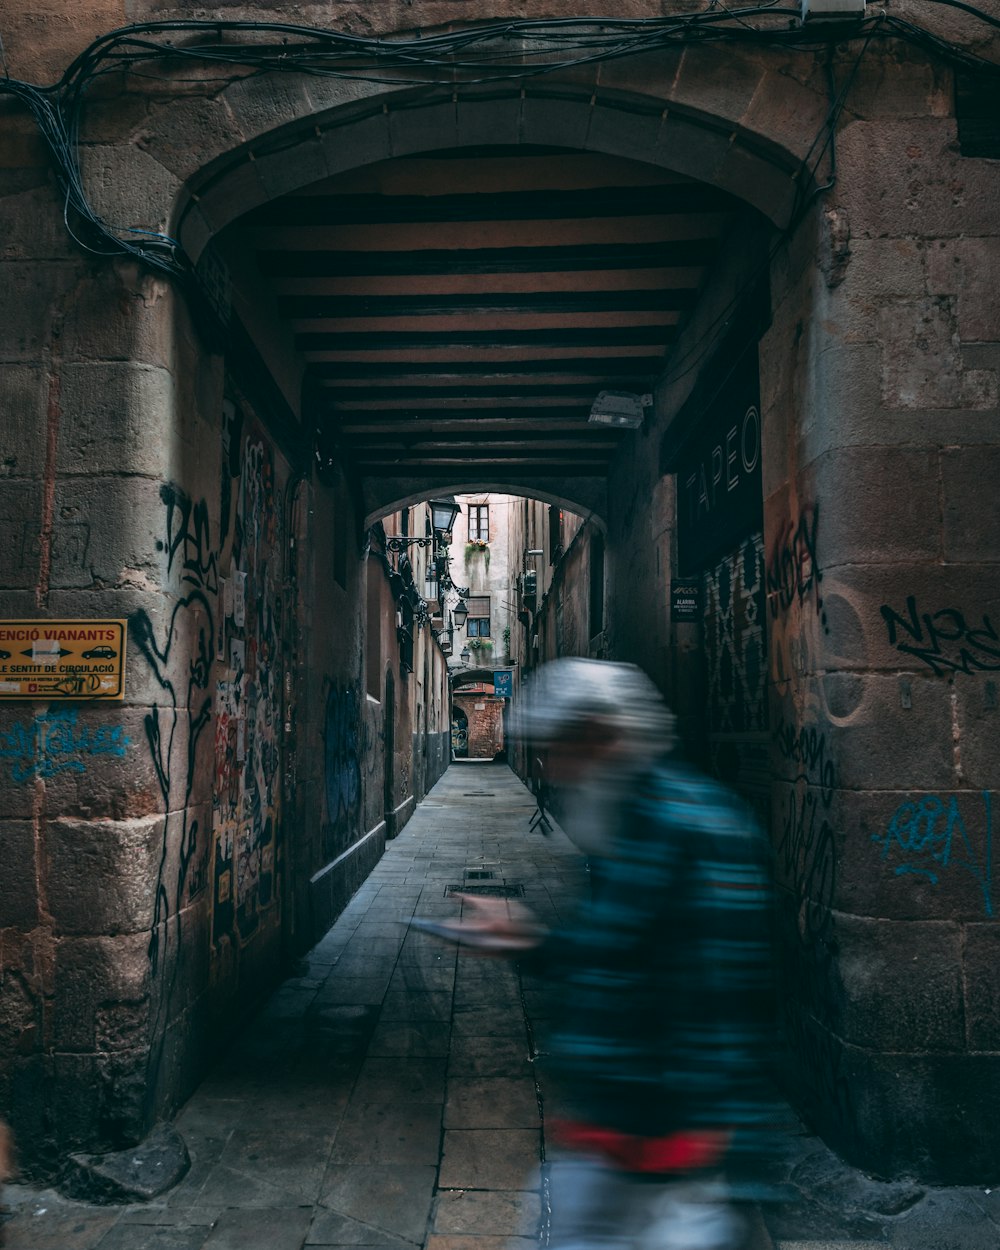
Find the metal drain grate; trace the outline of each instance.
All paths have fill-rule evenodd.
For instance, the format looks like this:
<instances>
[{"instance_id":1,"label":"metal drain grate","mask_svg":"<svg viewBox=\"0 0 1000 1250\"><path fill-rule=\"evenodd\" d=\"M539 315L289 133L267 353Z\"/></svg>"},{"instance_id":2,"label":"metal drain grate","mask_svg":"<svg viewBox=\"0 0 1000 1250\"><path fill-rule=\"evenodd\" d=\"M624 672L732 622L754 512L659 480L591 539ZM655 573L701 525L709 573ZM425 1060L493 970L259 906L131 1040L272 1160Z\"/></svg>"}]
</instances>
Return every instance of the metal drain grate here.
<instances>
[{"instance_id":1,"label":"metal drain grate","mask_svg":"<svg viewBox=\"0 0 1000 1250\"><path fill-rule=\"evenodd\" d=\"M518 898L524 896L524 886L519 884L498 884L458 884L448 885L445 890L445 897L454 894L465 894L503 898Z\"/></svg>"},{"instance_id":2,"label":"metal drain grate","mask_svg":"<svg viewBox=\"0 0 1000 1250\"><path fill-rule=\"evenodd\" d=\"M464 873L466 880L495 880L496 874L493 870L485 869L467 869Z\"/></svg>"},{"instance_id":3,"label":"metal drain grate","mask_svg":"<svg viewBox=\"0 0 1000 1250\"><path fill-rule=\"evenodd\" d=\"M495 792L464 792L462 797L495 797Z\"/></svg>"}]
</instances>

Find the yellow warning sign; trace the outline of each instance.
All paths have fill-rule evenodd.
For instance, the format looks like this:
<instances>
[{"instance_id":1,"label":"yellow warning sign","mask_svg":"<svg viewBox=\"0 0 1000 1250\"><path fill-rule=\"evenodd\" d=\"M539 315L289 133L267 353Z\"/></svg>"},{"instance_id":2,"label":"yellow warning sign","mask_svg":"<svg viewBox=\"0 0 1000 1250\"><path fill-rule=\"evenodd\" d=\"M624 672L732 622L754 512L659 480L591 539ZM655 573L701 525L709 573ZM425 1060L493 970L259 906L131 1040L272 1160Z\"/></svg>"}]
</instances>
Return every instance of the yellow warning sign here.
<instances>
[{"instance_id":1,"label":"yellow warning sign","mask_svg":"<svg viewBox=\"0 0 1000 1250\"><path fill-rule=\"evenodd\" d=\"M124 696L125 650L127 624L126 620L0 620L0 699L88 699L121 700Z\"/></svg>"}]
</instances>

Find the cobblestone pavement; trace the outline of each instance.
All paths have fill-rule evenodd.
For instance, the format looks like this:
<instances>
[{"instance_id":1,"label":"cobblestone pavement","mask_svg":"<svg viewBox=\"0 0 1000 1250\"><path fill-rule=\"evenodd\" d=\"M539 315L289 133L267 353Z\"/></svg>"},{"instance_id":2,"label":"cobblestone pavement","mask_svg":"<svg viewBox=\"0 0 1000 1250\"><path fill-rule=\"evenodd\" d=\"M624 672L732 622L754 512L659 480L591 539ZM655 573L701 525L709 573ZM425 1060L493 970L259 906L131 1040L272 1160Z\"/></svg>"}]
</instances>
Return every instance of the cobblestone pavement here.
<instances>
[{"instance_id":1,"label":"cobblestone pavement","mask_svg":"<svg viewBox=\"0 0 1000 1250\"><path fill-rule=\"evenodd\" d=\"M50 1191L8 1186L7 1250L300 1250L304 1247L349 1247L366 1250L533 1250L544 1231L544 1116L555 1104L533 1060L544 1041L550 996L506 961L465 955L409 926L412 917L447 918L461 914L449 888L514 884L544 923L557 923L585 883L580 858L558 829L548 838L527 833L534 800L505 765L454 763L424 801L326 937L300 963L174 1121L190 1149L191 1170L175 1188L148 1204L104 1208L71 1202ZM994 1250L1000 1247L1000 1191L879 1185L844 1165L812 1137L789 1138L784 1174L802 1195L794 1205L754 1212L750 1250Z\"/></svg>"}]
</instances>

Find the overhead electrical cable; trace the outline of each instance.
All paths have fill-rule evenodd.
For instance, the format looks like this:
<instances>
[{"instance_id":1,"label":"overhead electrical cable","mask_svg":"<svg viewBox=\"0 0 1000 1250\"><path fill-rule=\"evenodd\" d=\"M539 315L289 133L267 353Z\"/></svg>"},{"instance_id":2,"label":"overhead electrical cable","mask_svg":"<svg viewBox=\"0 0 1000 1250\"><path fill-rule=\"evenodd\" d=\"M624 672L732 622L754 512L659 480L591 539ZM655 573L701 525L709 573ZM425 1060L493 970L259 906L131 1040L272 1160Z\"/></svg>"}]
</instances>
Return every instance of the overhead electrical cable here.
<instances>
[{"instance_id":1,"label":"overhead electrical cable","mask_svg":"<svg viewBox=\"0 0 1000 1250\"><path fill-rule=\"evenodd\" d=\"M437 32L374 38L292 23L239 20L177 20L131 24L98 37L72 61L56 84L42 87L8 77L0 77L0 93L16 98L31 112L53 156L63 193L65 226L84 249L101 256L126 255L175 278L190 279L192 269L177 241L158 232L108 223L93 209L86 192L80 162L81 129L87 93L96 81L113 74L155 77L154 68L162 69L164 80L174 81L180 63L219 64L247 74L294 73L402 86L460 88L482 84L530 79L566 69L693 45L724 42L812 51L862 40L862 55L874 39L894 38L914 44L966 73L1000 78L1000 66L909 20L883 12L831 27L800 22L800 9L771 2L732 8L714 0L702 11L668 17L626 19L573 17L503 21ZM816 167L834 141L834 132L860 59L821 128L803 164L822 141ZM1000 27L1000 20L963 0L923 0L927 3L957 9L991 27ZM801 218L801 195L792 220Z\"/></svg>"}]
</instances>

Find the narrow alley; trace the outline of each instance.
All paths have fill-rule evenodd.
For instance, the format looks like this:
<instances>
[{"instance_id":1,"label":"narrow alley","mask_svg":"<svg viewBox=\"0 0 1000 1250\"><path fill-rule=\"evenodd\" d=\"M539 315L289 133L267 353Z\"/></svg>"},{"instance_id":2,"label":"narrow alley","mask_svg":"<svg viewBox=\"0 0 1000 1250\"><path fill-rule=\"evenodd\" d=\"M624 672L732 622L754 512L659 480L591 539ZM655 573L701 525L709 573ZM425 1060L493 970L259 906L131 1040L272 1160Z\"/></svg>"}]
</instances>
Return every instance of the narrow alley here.
<instances>
[{"instance_id":1,"label":"narrow alley","mask_svg":"<svg viewBox=\"0 0 1000 1250\"><path fill-rule=\"evenodd\" d=\"M463 761L451 764L327 934L294 970L174 1120L190 1155L190 1168L178 1184L148 1203L97 1206L19 1184L6 1189L5 1250L306 1250L313 1247L363 1247L372 1250L525 1250L547 1243L546 1120L559 1112L544 1073L545 1032L553 997L509 961L464 954L411 926L413 918L452 918L462 911L454 892L510 891L549 926L561 922L586 882L582 859L557 825L547 837L528 830L536 802L505 763ZM772 1179L784 1183L792 1202L745 1208L751 1250L995 1250L1000 1228L989 1190L926 1188L905 1182L881 1184L846 1166L813 1135L791 1132Z\"/></svg>"},{"instance_id":2,"label":"narrow alley","mask_svg":"<svg viewBox=\"0 0 1000 1250\"><path fill-rule=\"evenodd\" d=\"M556 922L582 882L580 857L558 831L546 838L526 832L535 802L508 767L473 762L451 765L336 922L184 1108L175 1122L190 1151L191 1169L178 1186L147 1205L96 1207L69 1203L49 1191L9 1190L15 1213L8 1227L8 1250L295 1250L303 1246L360 1246L459 1250L471 1234L480 1250L534 1246L540 1221L541 1102L531 1059L546 1017L546 996L505 961L464 956L435 938L407 927L412 916L457 917L461 904L448 896L458 888L512 886L544 922Z\"/></svg>"}]
</instances>

